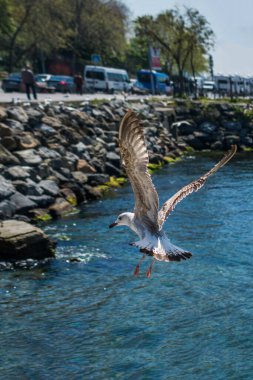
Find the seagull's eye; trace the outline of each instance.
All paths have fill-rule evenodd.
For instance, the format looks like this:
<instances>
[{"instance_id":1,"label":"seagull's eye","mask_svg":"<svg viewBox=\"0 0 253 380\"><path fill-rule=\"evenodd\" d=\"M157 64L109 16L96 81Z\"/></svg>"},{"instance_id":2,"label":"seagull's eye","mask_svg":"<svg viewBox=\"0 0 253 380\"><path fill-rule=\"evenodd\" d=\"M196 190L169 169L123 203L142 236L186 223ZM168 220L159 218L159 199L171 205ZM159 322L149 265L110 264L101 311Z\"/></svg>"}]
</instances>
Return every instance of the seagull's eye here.
<instances>
[{"instance_id":1,"label":"seagull's eye","mask_svg":"<svg viewBox=\"0 0 253 380\"><path fill-rule=\"evenodd\" d=\"M122 219L121 215L119 218L118 216L118 220L121 220Z\"/></svg>"}]
</instances>

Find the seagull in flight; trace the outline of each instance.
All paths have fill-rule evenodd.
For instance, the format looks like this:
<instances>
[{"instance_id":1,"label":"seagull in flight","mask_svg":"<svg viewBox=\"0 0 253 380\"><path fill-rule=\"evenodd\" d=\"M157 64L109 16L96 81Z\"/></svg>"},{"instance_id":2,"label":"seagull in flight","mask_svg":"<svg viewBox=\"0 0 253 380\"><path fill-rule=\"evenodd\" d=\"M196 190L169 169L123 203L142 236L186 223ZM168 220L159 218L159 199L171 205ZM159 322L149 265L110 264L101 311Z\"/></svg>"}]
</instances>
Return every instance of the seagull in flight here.
<instances>
[{"instance_id":1,"label":"seagull in flight","mask_svg":"<svg viewBox=\"0 0 253 380\"><path fill-rule=\"evenodd\" d=\"M232 146L230 151L210 170L199 178L182 188L164 203L159 211L159 203L158 195L147 168L149 160L147 148L145 144L143 129L137 116L132 110L129 110L122 119L119 130L119 145L122 164L130 181L134 194L135 201L134 212L125 212L120 214L114 223L109 226L111 228L115 226L127 226L138 235L139 241L130 244L139 248L143 254L136 267L134 273L135 276L139 275L140 265L146 256L151 256L153 259L146 273L147 278L151 276L153 265L155 260L162 261L179 261L188 259L192 256L191 252L187 251L172 244L166 235L163 229L163 224L179 202L192 193L198 191L205 183L207 179L230 160L234 155L237 149L236 145Z\"/></svg>"}]
</instances>

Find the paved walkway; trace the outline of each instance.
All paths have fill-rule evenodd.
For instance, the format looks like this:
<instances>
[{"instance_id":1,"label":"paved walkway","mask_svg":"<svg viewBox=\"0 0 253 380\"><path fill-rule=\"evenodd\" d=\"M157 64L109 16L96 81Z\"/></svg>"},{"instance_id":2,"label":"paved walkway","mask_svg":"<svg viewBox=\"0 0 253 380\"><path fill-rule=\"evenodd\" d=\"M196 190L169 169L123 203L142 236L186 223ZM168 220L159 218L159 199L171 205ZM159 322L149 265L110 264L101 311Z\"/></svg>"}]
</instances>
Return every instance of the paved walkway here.
<instances>
[{"instance_id":1,"label":"paved walkway","mask_svg":"<svg viewBox=\"0 0 253 380\"><path fill-rule=\"evenodd\" d=\"M108 99L108 100L117 98L118 99L125 99L124 95L120 94L107 94L103 93L89 94L77 95L79 94L71 94L55 93L51 94L45 93L37 93L38 102L55 102L53 101L62 102L78 102L87 101L95 99ZM0 94L0 103L23 103L28 101L25 93L16 92L4 93L1 89ZM133 100L142 98L146 98L149 96L132 95L127 96L127 98ZM32 102L35 102L32 97Z\"/></svg>"}]
</instances>

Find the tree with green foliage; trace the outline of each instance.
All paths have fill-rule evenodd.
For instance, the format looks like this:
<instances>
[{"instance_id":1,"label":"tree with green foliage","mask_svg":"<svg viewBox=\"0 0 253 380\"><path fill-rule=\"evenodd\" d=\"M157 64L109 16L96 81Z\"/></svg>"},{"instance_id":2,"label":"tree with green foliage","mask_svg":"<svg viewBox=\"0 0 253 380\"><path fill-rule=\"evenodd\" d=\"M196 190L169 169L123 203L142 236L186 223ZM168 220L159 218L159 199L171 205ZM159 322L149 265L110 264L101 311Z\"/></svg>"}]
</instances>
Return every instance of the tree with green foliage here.
<instances>
[{"instance_id":1,"label":"tree with green foliage","mask_svg":"<svg viewBox=\"0 0 253 380\"><path fill-rule=\"evenodd\" d=\"M124 62L126 45L126 34L128 10L119 0L4 0L0 0L1 11L0 18L0 53L9 72L18 67L26 61L37 63L55 55L68 55L72 62L72 68L75 72L77 60L89 62L91 54L100 54L104 64L119 63Z\"/></svg>"},{"instance_id":2,"label":"tree with green foliage","mask_svg":"<svg viewBox=\"0 0 253 380\"><path fill-rule=\"evenodd\" d=\"M19 68L27 61L35 64L36 68L44 69L44 61L53 57L66 57L71 64L73 72L84 64L90 62L91 54L99 54L102 59L102 64L127 68L132 74L141 68L148 67L148 47L150 43L161 49L161 59L163 68L172 73L176 72L179 77L181 94L183 90L185 71L194 76L207 67L206 53L213 43L214 34L205 18L192 8L185 8L184 14L180 12L178 8L161 13L157 17L149 16L139 17L135 22L135 36L127 43L127 34L129 11L121 0L0 0L0 57L2 62L9 71Z\"/></svg>"},{"instance_id":3,"label":"tree with green foliage","mask_svg":"<svg viewBox=\"0 0 253 380\"><path fill-rule=\"evenodd\" d=\"M48 52L65 46L65 41L67 32L63 20L63 14L58 11L64 9L63 4L63 0L54 0L54 2L47 0L10 0L6 1L7 7L8 30L4 34L0 46L1 51L5 52L5 56L7 69L11 72L15 68L25 61L34 60L34 56L38 56L41 51Z\"/></svg>"},{"instance_id":4,"label":"tree with green foliage","mask_svg":"<svg viewBox=\"0 0 253 380\"><path fill-rule=\"evenodd\" d=\"M109 64L122 62L124 58L124 54L126 47L126 30L128 14L128 10L120 1L114 0L103 1L99 0L74 0L74 7L72 2L67 2L66 7L68 7L70 15L70 26L71 34L68 40L68 47L72 54L72 66L75 70L76 61L81 59L89 62L92 54L100 54L103 64Z\"/></svg>"},{"instance_id":5,"label":"tree with green foliage","mask_svg":"<svg viewBox=\"0 0 253 380\"><path fill-rule=\"evenodd\" d=\"M148 53L148 40L143 37L139 38L133 37L129 42L126 52L126 67L129 72L129 73L134 74L139 70L143 68L148 68L149 66Z\"/></svg>"},{"instance_id":6,"label":"tree with green foliage","mask_svg":"<svg viewBox=\"0 0 253 380\"><path fill-rule=\"evenodd\" d=\"M160 13L157 17L149 16L143 16L138 18L135 23L135 29L137 37L142 38L148 38L150 42L161 48L162 54L166 58L171 70L176 69L179 79L179 89L181 96L184 91L184 76L187 69L194 77L197 71L206 67L206 60L205 55L214 43L214 34L207 21L197 10L190 8L186 8L183 14L177 8Z\"/></svg>"}]
</instances>

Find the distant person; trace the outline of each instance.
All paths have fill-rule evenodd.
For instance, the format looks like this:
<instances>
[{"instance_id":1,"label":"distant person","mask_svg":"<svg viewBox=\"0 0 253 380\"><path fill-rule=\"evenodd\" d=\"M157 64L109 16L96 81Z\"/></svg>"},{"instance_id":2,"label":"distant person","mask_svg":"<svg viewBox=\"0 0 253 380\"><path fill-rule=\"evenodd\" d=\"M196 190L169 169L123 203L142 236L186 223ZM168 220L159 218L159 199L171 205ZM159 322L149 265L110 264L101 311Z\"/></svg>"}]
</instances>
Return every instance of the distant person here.
<instances>
[{"instance_id":1,"label":"distant person","mask_svg":"<svg viewBox=\"0 0 253 380\"><path fill-rule=\"evenodd\" d=\"M26 94L28 99L31 100L30 94L30 90L32 90L33 95L34 99L37 99L36 89L36 85L34 75L29 64L26 64L25 68L22 71L22 80L25 86Z\"/></svg>"},{"instance_id":2,"label":"distant person","mask_svg":"<svg viewBox=\"0 0 253 380\"><path fill-rule=\"evenodd\" d=\"M83 94L83 79L81 75L81 73L79 73L74 76L74 81L76 88L76 92L81 95Z\"/></svg>"}]
</instances>

